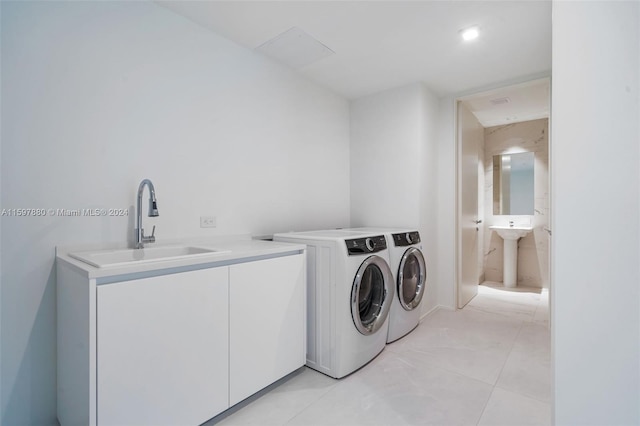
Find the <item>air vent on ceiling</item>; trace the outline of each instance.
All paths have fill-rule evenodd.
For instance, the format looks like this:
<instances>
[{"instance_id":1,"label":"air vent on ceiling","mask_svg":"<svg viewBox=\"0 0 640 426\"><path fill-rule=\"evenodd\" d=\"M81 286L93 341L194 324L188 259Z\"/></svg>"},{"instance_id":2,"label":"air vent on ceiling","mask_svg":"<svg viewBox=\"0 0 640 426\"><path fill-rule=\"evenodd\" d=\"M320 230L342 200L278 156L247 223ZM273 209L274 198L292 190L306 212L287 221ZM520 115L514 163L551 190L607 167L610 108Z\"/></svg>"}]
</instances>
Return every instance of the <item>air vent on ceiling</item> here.
<instances>
[{"instance_id":1,"label":"air vent on ceiling","mask_svg":"<svg viewBox=\"0 0 640 426\"><path fill-rule=\"evenodd\" d=\"M295 69L298 69L309 65L335 53L335 52L308 34L296 27L292 28L259 46L255 50L263 53Z\"/></svg>"},{"instance_id":2,"label":"air vent on ceiling","mask_svg":"<svg viewBox=\"0 0 640 426\"><path fill-rule=\"evenodd\" d=\"M507 97L501 97L503 98L498 98L492 99L491 98L490 103L495 106L500 105L506 104L510 103L510 99Z\"/></svg>"}]
</instances>

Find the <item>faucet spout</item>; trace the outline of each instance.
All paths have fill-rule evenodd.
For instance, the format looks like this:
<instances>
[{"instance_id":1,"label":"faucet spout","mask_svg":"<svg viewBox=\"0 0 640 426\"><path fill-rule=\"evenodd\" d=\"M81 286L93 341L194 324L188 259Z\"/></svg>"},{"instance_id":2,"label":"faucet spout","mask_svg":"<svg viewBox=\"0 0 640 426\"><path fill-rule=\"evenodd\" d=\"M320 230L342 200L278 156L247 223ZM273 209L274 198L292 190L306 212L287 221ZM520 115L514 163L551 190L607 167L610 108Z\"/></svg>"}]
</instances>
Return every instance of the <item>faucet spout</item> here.
<instances>
[{"instance_id":1,"label":"faucet spout","mask_svg":"<svg viewBox=\"0 0 640 426\"><path fill-rule=\"evenodd\" d=\"M149 179L144 179L139 186L137 194L137 208L135 236L136 239L135 244L135 248L138 249L143 248L145 243L151 243L155 242L155 225L151 236L145 236L142 226L142 196L146 185L149 190L149 206L148 217L156 217L160 215L158 211L154 185Z\"/></svg>"}]
</instances>

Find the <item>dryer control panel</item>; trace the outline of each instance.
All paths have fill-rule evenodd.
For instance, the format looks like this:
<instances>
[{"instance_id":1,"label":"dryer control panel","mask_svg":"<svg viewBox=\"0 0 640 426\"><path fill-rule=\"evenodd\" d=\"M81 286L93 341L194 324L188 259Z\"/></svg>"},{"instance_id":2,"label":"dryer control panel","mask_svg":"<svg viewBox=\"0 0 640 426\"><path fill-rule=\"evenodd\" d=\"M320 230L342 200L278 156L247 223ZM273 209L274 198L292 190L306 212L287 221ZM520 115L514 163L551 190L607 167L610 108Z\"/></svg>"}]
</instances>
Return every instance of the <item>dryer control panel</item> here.
<instances>
[{"instance_id":1,"label":"dryer control panel","mask_svg":"<svg viewBox=\"0 0 640 426\"><path fill-rule=\"evenodd\" d=\"M386 239L382 234L377 236L345 240L349 256L350 255L357 255L373 253L383 250L387 249Z\"/></svg>"},{"instance_id":2,"label":"dryer control panel","mask_svg":"<svg viewBox=\"0 0 640 426\"><path fill-rule=\"evenodd\" d=\"M418 231L411 232L401 233L392 234L393 240L396 247L407 246L417 244L421 242L420 236Z\"/></svg>"}]
</instances>

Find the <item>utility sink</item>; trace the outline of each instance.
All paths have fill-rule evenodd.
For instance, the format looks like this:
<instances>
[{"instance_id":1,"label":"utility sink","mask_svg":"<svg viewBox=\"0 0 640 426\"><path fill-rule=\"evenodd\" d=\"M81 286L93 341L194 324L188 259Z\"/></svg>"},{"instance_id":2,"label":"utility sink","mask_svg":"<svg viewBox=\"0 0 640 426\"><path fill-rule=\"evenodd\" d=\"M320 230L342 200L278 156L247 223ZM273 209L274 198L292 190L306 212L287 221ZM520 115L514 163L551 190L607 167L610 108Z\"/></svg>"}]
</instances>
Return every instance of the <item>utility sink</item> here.
<instances>
[{"instance_id":1,"label":"utility sink","mask_svg":"<svg viewBox=\"0 0 640 426\"><path fill-rule=\"evenodd\" d=\"M491 229L497 232L499 236L506 240L517 240L525 236L534 229L532 227L516 226L511 227L509 226L490 226L490 230Z\"/></svg>"},{"instance_id":2,"label":"utility sink","mask_svg":"<svg viewBox=\"0 0 640 426\"><path fill-rule=\"evenodd\" d=\"M76 259L98 268L121 266L144 263L208 256L214 254L228 253L228 250L221 250L188 246L163 246L138 249L126 249L104 250L69 253L69 256Z\"/></svg>"},{"instance_id":3,"label":"utility sink","mask_svg":"<svg viewBox=\"0 0 640 426\"><path fill-rule=\"evenodd\" d=\"M492 230L497 232L499 236L503 238L504 249L503 252L503 283L505 287L517 287L517 270L518 242L519 238L524 237L534 229L529 226L499 226L495 225L488 227Z\"/></svg>"}]
</instances>

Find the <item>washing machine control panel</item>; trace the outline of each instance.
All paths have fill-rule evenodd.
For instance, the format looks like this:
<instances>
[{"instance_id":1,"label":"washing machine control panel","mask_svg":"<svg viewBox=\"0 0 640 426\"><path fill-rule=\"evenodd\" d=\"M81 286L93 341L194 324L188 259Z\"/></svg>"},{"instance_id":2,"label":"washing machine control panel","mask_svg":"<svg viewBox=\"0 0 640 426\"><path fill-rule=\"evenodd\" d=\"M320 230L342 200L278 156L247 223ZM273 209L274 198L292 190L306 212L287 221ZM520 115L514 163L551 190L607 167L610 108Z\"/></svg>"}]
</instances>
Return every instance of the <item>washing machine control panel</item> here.
<instances>
[{"instance_id":1,"label":"washing machine control panel","mask_svg":"<svg viewBox=\"0 0 640 426\"><path fill-rule=\"evenodd\" d=\"M395 247L399 247L406 246L417 244L421 242L420 236L418 231L412 231L414 232L398 233L392 235Z\"/></svg>"},{"instance_id":2,"label":"washing machine control panel","mask_svg":"<svg viewBox=\"0 0 640 426\"><path fill-rule=\"evenodd\" d=\"M374 236L364 238L350 239L345 241L349 255L358 255L378 252L387 248L386 240L383 235Z\"/></svg>"}]
</instances>

